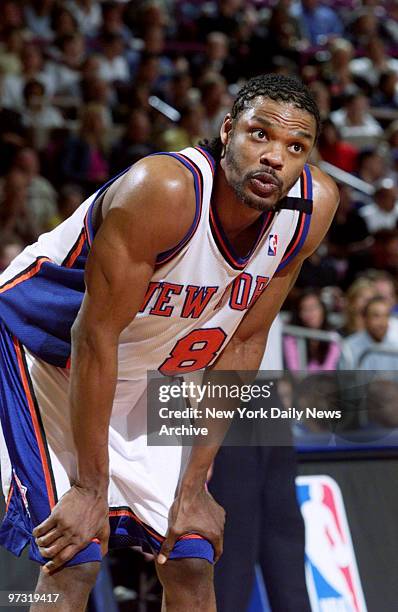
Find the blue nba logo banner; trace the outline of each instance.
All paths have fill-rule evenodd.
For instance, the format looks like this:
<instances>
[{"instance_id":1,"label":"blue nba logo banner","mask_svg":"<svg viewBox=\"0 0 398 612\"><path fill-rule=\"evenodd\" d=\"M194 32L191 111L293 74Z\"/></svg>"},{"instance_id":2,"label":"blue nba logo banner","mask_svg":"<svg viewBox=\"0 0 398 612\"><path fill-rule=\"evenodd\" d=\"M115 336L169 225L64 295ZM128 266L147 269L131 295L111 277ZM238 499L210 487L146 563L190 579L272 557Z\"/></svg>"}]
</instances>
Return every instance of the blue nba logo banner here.
<instances>
[{"instance_id":1,"label":"blue nba logo banner","mask_svg":"<svg viewBox=\"0 0 398 612\"><path fill-rule=\"evenodd\" d=\"M277 252L278 236L277 234L270 234L268 244L268 255L271 256L276 256Z\"/></svg>"},{"instance_id":2,"label":"blue nba logo banner","mask_svg":"<svg viewBox=\"0 0 398 612\"><path fill-rule=\"evenodd\" d=\"M305 524L306 538L306 578L308 591L313 612L367 612L366 605L361 585L349 527L340 488L334 479L324 475L302 476L296 479L297 494Z\"/></svg>"}]
</instances>

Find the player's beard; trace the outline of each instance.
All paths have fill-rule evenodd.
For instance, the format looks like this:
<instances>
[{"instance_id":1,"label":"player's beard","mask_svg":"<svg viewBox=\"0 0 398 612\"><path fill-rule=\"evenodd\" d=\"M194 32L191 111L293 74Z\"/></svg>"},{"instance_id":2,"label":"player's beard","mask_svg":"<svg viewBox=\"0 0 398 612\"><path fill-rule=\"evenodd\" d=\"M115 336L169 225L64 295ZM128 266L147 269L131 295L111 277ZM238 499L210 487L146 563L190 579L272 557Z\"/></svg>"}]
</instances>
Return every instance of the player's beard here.
<instances>
[{"instance_id":1,"label":"player's beard","mask_svg":"<svg viewBox=\"0 0 398 612\"><path fill-rule=\"evenodd\" d=\"M238 155L235 154L234 148L230 145L226 148L225 155L225 161L231 170L232 177L228 181L229 186L233 189L237 198L250 208L262 212L266 210L272 210L282 196L282 185L279 186L279 195L275 202L273 197L271 202L264 198L251 194L251 192L244 186L248 184L254 173L250 172L245 174L244 175L238 161Z\"/></svg>"}]
</instances>

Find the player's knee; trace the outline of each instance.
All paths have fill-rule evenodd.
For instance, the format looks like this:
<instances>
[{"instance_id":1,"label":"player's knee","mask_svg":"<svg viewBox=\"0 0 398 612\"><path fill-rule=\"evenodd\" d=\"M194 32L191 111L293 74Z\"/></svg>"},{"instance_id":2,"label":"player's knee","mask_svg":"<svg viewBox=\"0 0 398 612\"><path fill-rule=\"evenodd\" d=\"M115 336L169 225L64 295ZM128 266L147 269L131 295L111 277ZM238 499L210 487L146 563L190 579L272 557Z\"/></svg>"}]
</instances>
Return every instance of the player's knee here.
<instances>
[{"instance_id":1,"label":"player's knee","mask_svg":"<svg viewBox=\"0 0 398 612\"><path fill-rule=\"evenodd\" d=\"M189 602L191 606L198 606L211 597L214 589L213 584L213 566L207 561L203 559L187 558L187 559L168 560L165 565L157 566L159 578L165 591L166 600L181 601Z\"/></svg>"},{"instance_id":2,"label":"player's knee","mask_svg":"<svg viewBox=\"0 0 398 612\"><path fill-rule=\"evenodd\" d=\"M67 586L73 584L77 587L79 584L80 588L91 590L95 583L101 566L99 562L88 562L79 564L73 566L65 567L58 571L50 575L41 574L41 582L46 581L55 582L58 584Z\"/></svg>"},{"instance_id":3,"label":"player's knee","mask_svg":"<svg viewBox=\"0 0 398 612\"><path fill-rule=\"evenodd\" d=\"M76 573L78 576L80 581L89 586L93 587L95 583L100 570L101 564L98 562L86 562L88 563L83 563L76 566ZM70 569L74 568L72 566Z\"/></svg>"}]
</instances>

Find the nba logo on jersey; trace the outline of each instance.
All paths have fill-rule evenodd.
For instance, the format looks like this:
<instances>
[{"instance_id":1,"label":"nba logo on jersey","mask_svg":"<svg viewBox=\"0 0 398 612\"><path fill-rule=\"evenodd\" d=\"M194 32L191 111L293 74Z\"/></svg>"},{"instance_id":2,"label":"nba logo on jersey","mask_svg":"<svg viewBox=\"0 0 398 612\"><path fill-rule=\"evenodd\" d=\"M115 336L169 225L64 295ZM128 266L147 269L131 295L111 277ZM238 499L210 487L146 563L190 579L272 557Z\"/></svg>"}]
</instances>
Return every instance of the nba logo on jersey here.
<instances>
[{"instance_id":1,"label":"nba logo on jersey","mask_svg":"<svg viewBox=\"0 0 398 612\"><path fill-rule=\"evenodd\" d=\"M276 256L277 252L278 235L276 234L270 234L269 238L268 247L268 255L271 256Z\"/></svg>"},{"instance_id":2,"label":"nba logo on jersey","mask_svg":"<svg viewBox=\"0 0 398 612\"><path fill-rule=\"evenodd\" d=\"M296 478L297 492L302 514L305 522L306 539L306 574L307 586L313 612L363 612L367 611L358 571L348 523L341 492L339 486L332 478L322 475L304 476Z\"/></svg>"}]
</instances>

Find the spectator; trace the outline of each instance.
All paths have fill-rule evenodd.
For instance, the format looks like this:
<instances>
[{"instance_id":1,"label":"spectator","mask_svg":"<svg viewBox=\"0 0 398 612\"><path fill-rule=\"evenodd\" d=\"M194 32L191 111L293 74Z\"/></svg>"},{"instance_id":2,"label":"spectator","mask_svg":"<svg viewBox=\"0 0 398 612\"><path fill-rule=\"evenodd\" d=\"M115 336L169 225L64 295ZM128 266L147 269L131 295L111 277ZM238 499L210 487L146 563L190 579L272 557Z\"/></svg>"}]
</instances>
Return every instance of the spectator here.
<instances>
[{"instance_id":1,"label":"spectator","mask_svg":"<svg viewBox=\"0 0 398 612\"><path fill-rule=\"evenodd\" d=\"M70 9L63 5L56 5L53 12L52 17L52 28L55 42L61 39L65 36L77 34L79 31L78 22Z\"/></svg>"},{"instance_id":2,"label":"spectator","mask_svg":"<svg viewBox=\"0 0 398 612\"><path fill-rule=\"evenodd\" d=\"M350 72L356 77L367 83L372 88L376 87L382 74L387 71L398 72L398 60L387 56L384 43L380 37L376 36L371 36L363 48L363 56L353 59L350 63Z\"/></svg>"},{"instance_id":3,"label":"spectator","mask_svg":"<svg viewBox=\"0 0 398 612\"><path fill-rule=\"evenodd\" d=\"M298 19L292 15L289 9L290 2L280 2L273 7L268 24L268 32L265 41L266 48L270 50L270 55L274 56L279 55L290 59L297 63L299 50L300 36L300 24Z\"/></svg>"},{"instance_id":4,"label":"spectator","mask_svg":"<svg viewBox=\"0 0 398 612\"><path fill-rule=\"evenodd\" d=\"M346 370L360 369L373 370L396 370L398 366L398 336L397 332L389 327L390 319L390 310L388 302L382 297L374 296L366 305L363 312L365 330L354 333L347 337L344 343L341 357L338 364L339 369ZM390 355L377 352L371 352L365 356L366 351L370 350L374 347L391 349L392 348L397 350L397 355Z\"/></svg>"},{"instance_id":5,"label":"spectator","mask_svg":"<svg viewBox=\"0 0 398 612\"><path fill-rule=\"evenodd\" d=\"M203 14L198 23L198 28L199 38L205 39L208 34L215 31L223 33L230 38L234 35L243 19L245 10L243 0L220 0L211 8L205 5ZM211 15L209 10L214 9Z\"/></svg>"},{"instance_id":6,"label":"spectator","mask_svg":"<svg viewBox=\"0 0 398 612\"><path fill-rule=\"evenodd\" d=\"M147 58L156 58L158 75L156 84L156 88L167 88L170 79L174 73L185 74L191 79L189 64L186 62L183 68L178 68L168 56L166 52L165 30L164 27L158 24L153 24L146 27L142 35L142 47L140 51L134 50L128 50L126 56L128 60L131 74L134 79L138 72L141 63Z\"/></svg>"},{"instance_id":7,"label":"spectator","mask_svg":"<svg viewBox=\"0 0 398 612\"><path fill-rule=\"evenodd\" d=\"M108 176L108 163L105 153L105 145L106 133L104 119L104 107L92 103L83 108L81 119L81 125L79 135L70 137L65 146L63 157L61 162L64 179L69 182L76 182L81 183L87 193L91 193L107 180Z\"/></svg>"},{"instance_id":8,"label":"spectator","mask_svg":"<svg viewBox=\"0 0 398 612\"><path fill-rule=\"evenodd\" d=\"M349 24L349 29L351 40L355 48L359 49L363 47L373 38L378 37L379 33L379 22L374 10L370 7L362 7L352 13L352 18Z\"/></svg>"},{"instance_id":9,"label":"spectator","mask_svg":"<svg viewBox=\"0 0 398 612\"><path fill-rule=\"evenodd\" d=\"M345 316L345 323L343 328L338 331L342 336L347 336L363 330L365 326L363 314L365 306L376 294L374 284L368 278L360 277L351 284L346 293Z\"/></svg>"},{"instance_id":10,"label":"spectator","mask_svg":"<svg viewBox=\"0 0 398 612\"><path fill-rule=\"evenodd\" d=\"M366 223L369 233L373 234L380 230L387 229L393 229L397 227L398 217L398 207L397 188L394 182L391 178L384 178L375 186L374 201L366 205L360 209L359 213Z\"/></svg>"},{"instance_id":11,"label":"spectator","mask_svg":"<svg viewBox=\"0 0 398 612\"><path fill-rule=\"evenodd\" d=\"M361 267L380 269L387 271L395 277L398 275L398 233L397 229L392 229L390 230L381 230L375 233L374 238L374 242L370 251L370 257L366 265Z\"/></svg>"},{"instance_id":12,"label":"spectator","mask_svg":"<svg viewBox=\"0 0 398 612\"><path fill-rule=\"evenodd\" d=\"M116 93L112 86L112 84L99 77L100 71L100 56L96 54L91 54L84 61L81 68L79 81L72 90L72 93L75 97L77 105L82 102L86 104L90 102L103 105L104 111L104 116L107 128L111 126L113 122L111 109L113 110L118 101Z\"/></svg>"},{"instance_id":13,"label":"spectator","mask_svg":"<svg viewBox=\"0 0 398 612\"><path fill-rule=\"evenodd\" d=\"M18 149L26 144L26 130L22 122L22 115L14 110L7 108L3 108L0 102L0 176L5 174L9 169L15 154ZM0 70L0 92L2 75Z\"/></svg>"},{"instance_id":14,"label":"spectator","mask_svg":"<svg viewBox=\"0 0 398 612\"><path fill-rule=\"evenodd\" d=\"M192 81L189 71L184 72L176 72L170 80L164 93L164 100L180 112L197 97L192 87Z\"/></svg>"},{"instance_id":15,"label":"spectator","mask_svg":"<svg viewBox=\"0 0 398 612\"><path fill-rule=\"evenodd\" d=\"M23 28L24 24L23 13L21 3L15 0L3 0L0 4L0 37L2 40L7 33L14 28Z\"/></svg>"},{"instance_id":16,"label":"spectator","mask_svg":"<svg viewBox=\"0 0 398 612\"><path fill-rule=\"evenodd\" d=\"M147 27L144 32L142 37L143 47L142 51L145 53L159 58L159 70L162 78L167 80L172 75L175 68L172 61L166 52L166 39L165 28L157 24L152 25ZM189 73L189 69L187 66L184 73ZM133 66L133 73L136 69L136 66Z\"/></svg>"},{"instance_id":17,"label":"spectator","mask_svg":"<svg viewBox=\"0 0 398 612\"><path fill-rule=\"evenodd\" d=\"M124 11L124 3L116 0L117 1L106 1L101 4L102 14L102 25L100 31L101 38L110 35L121 37L123 44L130 46L132 42L132 34L130 30L123 21Z\"/></svg>"},{"instance_id":18,"label":"spectator","mask_svg":"<svg viewBox=\"0 0 398 612\"><path fill-rule=\"evenodd\" d=\"M48 62L46 73L51 74L54 85L55 95L62 96L68 95L71 90L76 86L80 78L80 71L86 54L83 36L78 33L64 35L58 42L58 49L55 55L55 62Z\"/></svg>"},{"instance_id":19,"label":"spectator","mask_svg":"<svg viewBox=\"0 0 398 612\"><path fill-rule=\"evenodd\" d=\"M394 110L398 109L398 77L397 70L391 70L381 73L377 89L373 97L372 102L374 106Z\"/></svg>"},{"instance_id":20,"label":"spectator","mask_svg":"<svg viewBox=\"0 0 398 612\"><path fill-rule=\"evenodd\" d=\"M350 68L350 62L354 54L354 49L351 43L347 40L343 38L336 38L331 40L328 47L330 54L330 59L325 65L322 71L323 76L330 85L331 92L335 98L342 95L347 88L354 85L352 74Z\"/></svg>"},{"instance_id":21,"label":"spectator","mask_svg":"<svg viewBox=\"0 0 398 612\"><path fill-rule=\"evenodd\" d=\"M291 322L292 325L296 325L313 330L320 330L325 331L330 329L327 322L327 315L326 308L316 292L309 290L303 292L298 301ZM307 366L308 371L313 372L335 369L340 353L339 345L335 342L328 342L316 340L306 340ZM284 357L287 368L292 371L299 371L302 367L300 360L299 348L297 339L292 336L286 335L283 342L284 350Z\"/></svg>"},{"instance_id":22,"label":"spectator","mask_svg":"<svg viewBox=\"0 0 398 612\"><path fill-rule=\"evenodd\" d=\"M22 70L21 55L24 43L23 33L21 29L14 28L5 33L3 42L0 48L0 70L7 74L19 75Z\"/></svg>"},{"instance_id":23,"label":"spectator","mask_svg":"<svg viewBox=\"0 0 398 612\"><path fill-rule=\"evenodd\" d=\"M329 115L331 111L331 95L329 89L324 82L319 80L320 81L314 81L310 83L309 88L317 104L322 120L328 121Z\"/></svg>"},{"instance_id":24,"label":"spectator","mask_svg":"<svg viewBox=\"0 0 398 612\"><path fill-rule=\"evenodd\" d=\"M323 160L324 160L348 172L353 173L357 170L358 153L358 149L351 144L342 140L338 129L330 119L326 119L323 123L323 128L318 143L318 150Z\"/></svg>"},{"instance_id":25,"label":"spectator","mask_svg":"<svg viewBox=\"0 0 398 612\"><path fill-rule=\"evenodd\" d=\"M84 35L92 37L96 34L102 23L102 15L99 3L95 0L70 0L66 5L76 20L80 30Z\"/></svg>"},{"instance_id":26,"label":"spectator","mask_svg":"<svg viewBox=\"0 0 398 612\"><path fill-rule=\"evenodd\" d=\"M19 74L11 74L6 76L4 80L1 95L2 106L20 111L24 110L24 100L23 93L25 85L32 80L40 82L46 90L47 96L51 98L55 89L55 84L52 76L44 70L43 56L38 47L32 44L25 44L21 52L22 72Z\"/></svg>"},{"instance_id":27,"label":"spectator","mask_svg":"<svg viewBox=\"0 0 398 612\"><path fill-rule=\"evenodd\" d=\"M370 185L374 185L386 176L386 162L385 157L379 149L371 147L370 148L366 148L361 151L358 156L358 169L357 174L360 179L366 182Z\"/></svg>"},{"instance_id":28,"label":"spectator","mask_svg":"<svg viewBox=\"0 0 398 612\"><path fill-rule=\"evenodd\" d=\"M109 129L112 125L113 121L111 109L115 107L117 100L115 100L115 92L113 89L111 84L98 77L86 78L80 82L80 88L82 100L85 104L94 104L101 105L104 120L106 128Z\"/></svg>"},{"instance_id":29,"label":"spectator","mask_svg":"<svg viewBox=\"0 0 398 612\"><path fill-rule=\"evenodd\" d=\"M103 53L100 57L99 77L108 82L128 83L130 77L130 73L127 59L123 56L124 44L122 36L118 34L109 33L103 36Z\"/></svg>"},{"instance_id":30,"label":"spectator","mask_svg":"<svg viewBox=\"0 0 398 612\"><path fill-rule=\"evenodd\" d=\"M156 93L161 81L160 60L158 55L152 54L142 53L135 78L135 82L134 84L135 88L141 87L143 86L148 88L151 93Z\"/></svg>"},{"instance_id":31,"label":"spectator","mask_svg":"<svg viewBox=\"0 0 398 612\"><path fill-rule=\"evenodd\" d=\"M40 175L40 164L38 154L34 149L26 147L20 150L17 154L14 161L13 167L23 172L27 179L27 204L32 221L32 226L34 230L38 235L53 228L57 222L57 196L55 190L47 179Z\"/></svg>"},{"instance_id":32,"label":"spectator","mask_svg":"<svg viewBox=\"0 0 398 612\"><path fill-rule=\"evenodd\" d=\"M165 28L169 25L169 17L164 3L160 2L157 0L145 0L147 1L132 4L129 8L130 17L129 24L131 28L137 36L142 32L146 31L149 26L156 25Z\"/></svg>"},{"instance_id":33,"label":"spectator","mask_svg":"<svg viewBox=\"0 0 398 612\"><path fill-rule=\"evenodd\" d=\"M218 136L221 125L227 111L226 99L227 93L226 81L220 76L216 74L212 75L208 75L201 85L202 103L204 110L204 129L206 134L210 137L214 137Z\"/></svg>"},{"instance_id":34,"label":"spectator","mask_svg":"<svg viewBox=\"0 0 398 612\"><path fill-rule=\"evenodd\" d=\"M53 35L51 27L51 15L54 4L54 0L30 0L25 7L25 18L26 24L29 29L38 39L42 39L43 41L47 41L51 40Z\"/></svg>"},{"instance_id":35,"label":"spectator","mask_svg":"<svg viewBox=\"0 0 398 612\"><path fill-rule=\"evenodd\" d=\"M365 273L364 277L368 279L372 282L377 295L383 297L390 307L390 312L395 315L398 311L397 288L393 276L385 271L379 270L369 270Z\"/></svg>"},{"instance_id":36,"label":"spectator","mask_svg":"<svg viewBox=\"0 0 398 612\"><path fill-rule=\"evenodd\" d=\"M274 421L267 423L268 440L284 439L284 443L279 446L262 445L244 447L223 445L215 459L213 473L209 483L209 489L228 514L224 539L224 553L215 568L215 589L218 612L234 612L247 610L250 606L255 576L255 564L259 565L266 587L267 597L274 612L284 612L291 610L311 612L304 575L304 531L303 518L298 507L295 482L297 468L295 450L287 444L291 435L289 423L282 421L278 424ZM254 400L250 406L253 410L264 407L264 401ZM283 578L287 570L289 575L289 589ZM277 399L273 399L272 406L280 405ZM262 435L257 432L257 440Z\"/></svg>"},{"instance_id":37,"label":"spectator","mask_svg":"<svg viewBox=\"0 0 398 612\"><path fill-rule=\"evenodd\" d=\"M320 414L328 414L328 410L341 409L340 389L341 383L335 374L326 373L320 373L313 373L298 382L294 391L294 399L290 406L294 405L306 415L307 407L316 407ZM328 435L328 439L337 429L345 429L347 425L347 415L344 415L343 419L337 423L333 419L326 417L312 417L306 416L300 421L294 423L293 428L300 441L304 441L308 433Z\"/></svg>"},{"instance_id":38,"label":"spectator","mask_svg":"<svg viewBox=\"0 0 398 612\"><path fill-rule=\"evenodd\" d=\"M155 147L151 144L152 128L150 119L148 113L144 110L136 109L131 112L126 128L122 137L114 146L112 150L110 159L111 169L111 175L117 174L145 156L155 152Z\"/></svg>"},{"instance_id":39,"label":"spectator","mask_svg":"<svg viewBox=\"0 0 398 612\"><path fill-rule=\"evenodd\" d=\"M309 44L314 46L324 44L328 38L333 35L341 35L343 32L343 25L337 13L332 9L319 3L319 0L301 0L301 2L293 6L292 14L298 18L301 27L302 37L307 40Z\"/></svg>"},{"instance_id":40,"label":"spectator","mask_svg":"<svg viewBox=\"0 0 398 612\"><path fill-rule=\"evenodd\" d=\"M38 238L32 226L32 220L27 203L27 189L28 181L26 175L19 170L13 169L4 178L2 192L0 198L0 226L3 233L15 235L24 243L33 242Z\"/></svg>"},{"instance_id":41,"label":"spectator","mask_svg":"<svg viewBox=\"0 0 398 612\"><path fill-rule=\"evenodd\" d=\"M381 138L383 133L380 125L372 116L369 112L369 103L367 97L360 90L353 90L346 95L344 107L331 113L331 118L333 122L339 129L343 139L360 148L377 144Z\"/></svg>"},{"instance_id":42,"label":"spectator","mask_svg":"<svg viewBox=\"0 0 398 612\"><path fill-rule=\"evenodd\" d=\"M48 138L48 132L53 129L62 127L65 123L60 112L48 102L43 84L38 81L32 80L27 82L23 91L23 95L25 110L23 114L23 124L31 130L34 145L40 150L46 145Z\"/></svg>"},{"instance_id":43,"label":"spectator","mask_svg":"<svg viewBox=\"0 0 398 612\"><path fill-rule=\"evenodd\" d=\"M322 288L339 284L340 278L340 273L338 267L334 259L330 257L326 246L322 245L304 262L296 283L296 288L304 288L309 287L322 289Z\"/></svg>"},{"instance_id":44,"label":"spectator","mask_svg":"<svg viewBox=\"0 0 398 612\"><path fill-rule=\"evenodd\" d=\"M181 120L177 126L169 128L162 133L161 141L161 148L167 151L176 151L189 146L195 146L205 134L203 127L203 123L204 115L202 106L198 103L191 103L183 108L181 112Z\"/></svg>"},{"instance_id":45,"label":"spectator","mask_svg":"<svg viewBox=\"0 0 398 612\"><path fill-rule=\"evenodd\" d=\"M157 24L147 26L143 34L142 39L143 45L143 49L148 53L152 53L158 55L163 55L165 52L166 41L165 40L165 31L164 27Z\"/></svg>"},{"instance_id":46,"label":"spectator","mask_svg":"<svg viewBox=\"0 0 398 612\"><path fill-rule=\"evenodd\" d=\"M221 75L229 82L234 82L236 74L233 64L233 60L230 54L229 43L228 37L223 32L210 32L207 36L204 54L198 55L192 63L192 70L195 78L195 82L199 82L210 73L216 73Z\"/></svg>"},{"instance_id":47,"label":"spectator","mask_svg":"<svg viewBox=\"0 0 398 612\"><path fill-rule=\"evenodd\" d=\"M368 229L364 220L359 214L354 205L352 194L352 190L347 186L343 185L339 187L340 195L340 202L335 216L333 220L327 237L330 255L346 262L348 258L352 253L356 253L366 249L370 246Z\"/></svg>"}]
</instances>

